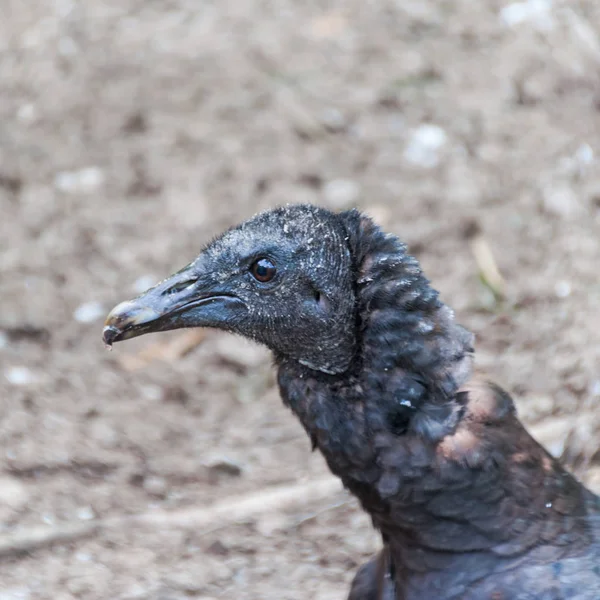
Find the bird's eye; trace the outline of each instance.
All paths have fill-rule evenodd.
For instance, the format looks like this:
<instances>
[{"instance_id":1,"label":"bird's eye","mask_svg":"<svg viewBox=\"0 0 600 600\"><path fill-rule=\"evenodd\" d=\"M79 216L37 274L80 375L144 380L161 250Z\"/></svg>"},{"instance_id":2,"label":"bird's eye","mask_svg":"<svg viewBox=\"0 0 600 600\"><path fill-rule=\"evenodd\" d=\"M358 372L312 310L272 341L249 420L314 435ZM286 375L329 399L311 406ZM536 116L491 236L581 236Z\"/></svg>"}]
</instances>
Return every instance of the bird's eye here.
<instances>
[{"instance_id":1,"label":"bird's eye","mask_svg":"<svg viewBox=\"0 0 600 600\"><path fill-rule=\"evenodd\" d=\"M256 280L262 283L268 282L272 280L276 273L276 268L274 264L267 258L260 258L253 263L250 268L250 272Z\"/></svg>"}]
</instances>

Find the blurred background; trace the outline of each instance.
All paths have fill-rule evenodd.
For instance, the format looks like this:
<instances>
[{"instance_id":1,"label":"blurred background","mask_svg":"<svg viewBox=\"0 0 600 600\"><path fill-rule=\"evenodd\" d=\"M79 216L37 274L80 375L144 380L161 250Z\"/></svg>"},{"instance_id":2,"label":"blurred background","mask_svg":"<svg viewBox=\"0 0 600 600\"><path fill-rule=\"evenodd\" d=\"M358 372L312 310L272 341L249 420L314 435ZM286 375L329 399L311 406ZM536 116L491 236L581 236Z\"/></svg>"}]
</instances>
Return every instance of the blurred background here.
<instances>
[{"instance_id":1,"label":"blurred background","mask_svg":"<svg viewBox=\"0 0 600 600\"><path fill-rule=\"evenodd\" d=\"M140 292L192 259L211 236L260 210L287 202L311 202L337 210L358 206L406 242L462 323L477 334L478 365L516 396L521 416L534 434L595 490L600 492L600 161L600 4L595 1L361 0L336 1L186 0L3 0L0 23L0 600L157 599L209 598L342 600L355 570L378 546L368 520L330 477L320 456L311 453L306 435L279 399L268 352L228 335L193 331L143 337L106 352L100 339L103 317L113 305Z\"/></svg>"}]
</instances>

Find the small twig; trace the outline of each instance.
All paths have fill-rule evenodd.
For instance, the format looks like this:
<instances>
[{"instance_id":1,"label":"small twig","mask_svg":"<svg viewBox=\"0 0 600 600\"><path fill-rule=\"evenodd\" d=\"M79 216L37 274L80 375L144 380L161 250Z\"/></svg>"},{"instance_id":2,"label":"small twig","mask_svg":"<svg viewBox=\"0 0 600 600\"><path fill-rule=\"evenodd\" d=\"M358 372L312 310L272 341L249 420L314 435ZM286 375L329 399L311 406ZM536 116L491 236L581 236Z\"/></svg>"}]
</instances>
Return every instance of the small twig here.
<instances>
[{"instance_id":1,"label":"small twig","mask_svg":"<svg viewBox=\"0 0 600 600\"><path fill-rule=\"evenodd\" d=\"M470 243L472 252L476 261L482 282L492 291L496 299L501 299L505 297L505 291L506 285L498 267L493 253L478 224L473 222L469 224L465 231L465 235Z\"/></svg>"},{"instance_id":2,"label":"small twig","mask_svg":"<svg viewBox=\"0 0 600 600\"><path fill-rule=\"evenodd\" d=\"M315 511L299 519L292 524L292 528L298 528L307 523L309 523L315 520L321 516L326 513L348 505L354 501L349 498L332 504L323 508L323 509Z\"/></svg>"},{"instance_id":3,"label":"small twig","mask_svg":"<svg viewBox=\"0 0 600 600\"><path fill-rule=\"evenodd\" d=\"M584 52L594 61L596 65L600 65L600 42L594 28L581 16L571 8L566 7L563 9L567 24L571 28L572 36Z\"/></svg>"},{"instance_id":4,"label":"small twig","mask_svg":"<svg viewBox=\"0 0 600 600\"><path fill-rule=\"evenodd\" d=\"M38 527L30 529L19 530L0 536L0 557L3 557L30 552L41 548L70 542L95 535L100 528L101 523L95 522L96 523L58 525L53 527Z\"/></svg>"},{"instance_id":5,"label":"small twig","mask_svg":"<svg viewBox=\"0 0 600 600\"><path fill-rule=\"evenodd\" d=\"M600 421L594 411L583 411L576 415L568 417L563 415L555 417L549 417L529 428L534 438L564 463L580 472L586 471L595 452L589 448L595 448L594 439L597 426Z\"/></svg>"},{"instance_id":6,"label":"small twig","mask_svg":"<svg viewBox=\"0 0 600 600\"><path fill-rule=\"evenodd\" d=\"M155 360L160 360L166 362L174 362L186 355L202 343L207 334L206 329L193 329L176 337L168 343L163 342L152 344L135 355L130 354L118 357L119 364L128 371L135 371L146 367Z\"/></svg>"},{"instance_id":7,"label":"small twig","mask_svg":"<svg viewBox=\"0 0 600 600\"><path fill-rule=\"evenodd\" d=\"M340 482L333 478L299 484L274 486L251 494L229 497L206 507L196 507L170 511L159 510L132 515L111 517L84 524L69 524L18 530L8 534L0 535L0 557L16 555L59 544L67 543L97 534L109 528L139 525L148 526L154 529L179 527L199 529L204 528L207 533L235 524L255 519L267 513L293 510L311 503L326 500L341 492ZM347 500L325 509L329 510L344 505Z\"/></svg>"},{"instance_id":8,"label":"small twig","mask_svg":"<svg viewBox=\"0 0 600 600\"><path fill-rule=\"evenodd\" d=\"M213 524L217 521L228 525L247 521L269 512L288 510L328 498L341 490L339 480L332 478L300 484L275 486L249 495L230 497L206 507L196 507L174 511L154 511L128 516L109 519L104 522L105 526L119 526L126 523L149 525L153 527L202 527Z\"/></svg>"}]
</instances>

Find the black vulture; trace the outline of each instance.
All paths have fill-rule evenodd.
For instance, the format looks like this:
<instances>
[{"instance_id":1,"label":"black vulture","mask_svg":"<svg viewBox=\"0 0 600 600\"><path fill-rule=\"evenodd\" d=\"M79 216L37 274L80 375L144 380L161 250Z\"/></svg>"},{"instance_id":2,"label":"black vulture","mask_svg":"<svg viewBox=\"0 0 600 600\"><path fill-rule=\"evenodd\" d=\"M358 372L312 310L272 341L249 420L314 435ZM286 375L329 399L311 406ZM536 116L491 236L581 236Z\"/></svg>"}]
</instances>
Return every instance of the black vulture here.
<instances>
[{"instance_id":1,"label":"black vulture","mask_svg":"<svg viewBox=\"0 0 600 600\"><path fill-rule=\"evenodd\" d=\"M339 213L308 205L291 205L265 212L229 230L210 242L192 263L133 300L118 304L106 319L103 337L107 345L147 333L187 327L214 327L241 334L265 344L274 354L282 400L298 417L314 445L324 456L330 469L358 499L383 537L382 553L358 570L350 592L349 600L600 600L600 499L584 487L529 435L517 418L512 398L498 386L476 377L473 372L473 335L455 322L454 315L424 277L418 263L396 236L387 234L356 209Z\"/></svg>"}]
</instances>

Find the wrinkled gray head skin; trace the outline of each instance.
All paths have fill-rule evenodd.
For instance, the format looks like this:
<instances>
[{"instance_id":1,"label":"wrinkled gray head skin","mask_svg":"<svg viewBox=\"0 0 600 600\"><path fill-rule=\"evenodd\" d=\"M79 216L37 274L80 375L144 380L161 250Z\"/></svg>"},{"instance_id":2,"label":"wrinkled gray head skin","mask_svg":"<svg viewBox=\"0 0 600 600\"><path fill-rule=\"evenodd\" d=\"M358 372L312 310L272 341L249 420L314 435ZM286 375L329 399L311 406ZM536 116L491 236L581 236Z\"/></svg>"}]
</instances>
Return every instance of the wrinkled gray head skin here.
<instances>
[{"instance_id":1,"label":"wrinkled gray head skin","mask_svg":"<svg viewBox=\"0 0 600 600\"><path fill-rule=\"evenodd\" d=\"M311 368L326 373L340 373L346 370L353 357L355 340L355 303L353 287L353 268L346 231L339 217L328 211L314 206L292 205L262 213L227 231L210 243L192 263L137 298L120 304L111 311L105 323L104 340L108 344L151 332L187 327L215 327L241 334L265 344L278 356L294 359ZM251 266L261 258L269 259L277 269L271 281L262 284L251 273Z\"/></svg>"}]
</instances>

